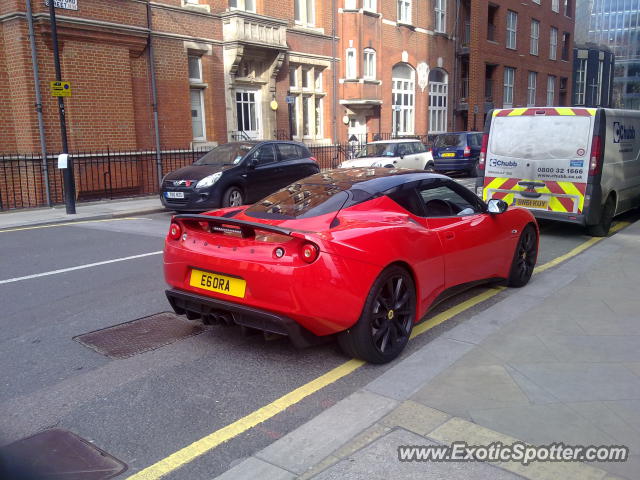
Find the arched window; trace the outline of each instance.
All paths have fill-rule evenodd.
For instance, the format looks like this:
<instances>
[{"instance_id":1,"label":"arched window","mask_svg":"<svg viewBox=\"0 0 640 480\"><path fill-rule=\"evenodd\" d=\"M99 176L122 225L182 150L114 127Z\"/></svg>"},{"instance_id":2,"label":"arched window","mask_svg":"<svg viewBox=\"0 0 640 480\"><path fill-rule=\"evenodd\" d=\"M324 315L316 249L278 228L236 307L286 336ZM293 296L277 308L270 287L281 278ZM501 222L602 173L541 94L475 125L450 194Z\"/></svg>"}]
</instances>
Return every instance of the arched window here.
<instances>
[{"instance_id":1,"label":"arched window","mask_svg":"<svg viewBox=\"0 0 640 480\"><path fill-rule=\"evenodd\" d=\"M434 69L429 74L429 133L442 133L447 131L448 89L448 75L443 69Z\"/></svg>"},{"instance_id":2,"label":"arched window","mask_svg":"<svg viewBox=\"0 0 640 480\"><path fill-rule=\"evenodd\" d=\"M415 84L415 71L407 64L397 64L392 71L392 122L394 134L414 134L414 129Z\"/></svg>"}]
</instances>

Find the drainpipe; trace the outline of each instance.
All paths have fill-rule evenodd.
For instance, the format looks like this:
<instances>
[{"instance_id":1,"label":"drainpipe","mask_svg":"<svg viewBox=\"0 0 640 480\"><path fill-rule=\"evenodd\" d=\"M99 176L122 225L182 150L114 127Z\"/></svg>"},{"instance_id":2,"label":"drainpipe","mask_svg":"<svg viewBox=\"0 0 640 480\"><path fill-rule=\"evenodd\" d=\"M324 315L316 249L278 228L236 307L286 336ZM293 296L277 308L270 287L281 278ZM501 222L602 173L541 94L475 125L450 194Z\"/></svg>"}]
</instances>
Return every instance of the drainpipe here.
<instances>
[{"instance_id":1,"label":"drainpipe","mask_svg":"<svg viewBox=\"0 0 640 480\"><path fill-rule=\"evenodd\" d=\"M332 18L332 89L332 94L333 98L332 105L332 124L333 129L332 134L334 143L337 143L338 136L337 123L337 61L336 56L337 52L336 37L336 0L331 0Z\"/></svg>"},{"instance_id":2,"label":"drainpipe","mask_svg":"<svg viewBox=\"0 0 640 480\"><path fill-rule=\"evenodd\" d=\"M33 18L31 0L26 0L27 15L33 72L35 88L36 103L35 105L37 113L40 141L42 160L42 167L46 192L46 199L48 206L52 207L47 161L47 152L42 105L42 99L40 87L40 77L35 38L33 22Z\"/></svg>"},{"instance_id":3,"label":"drainpipe","mask_svg":"<svg viewBox=\"0 0 640 480\"><path fill-rule=\"evenodd\" d=\"M457 75L458 69L458 61L459 61L457 53L458 43L458 33L460 9L460 0L456 0L456 14L453 33L454 35L454 53L453 57L454 61L453 66L453 109L450 127L452 132L456 130L455 123L456 120L455 113L458 103L459 97L458 86L458 79ZM467 113L467 126L464 128L468 128L469 121ZM471 51L469 57L469 67L471 60Z\"/></svg>"},{"instance_id":4,"label":"drainpipe","mask_svg":"<svg viewBox=\"0 0 640 480\"><path fill-rule=\"evenodd\" d=\"M158 112L158 101L155 66L155 59L152 38L152 19L151 0L147 0L147 13L148 41L149 72L151 77L152 103L154 121L156 160L156 165L159 185L161 185L163 176L161 147L160 136Z\"/></svg>"}]
</instances>

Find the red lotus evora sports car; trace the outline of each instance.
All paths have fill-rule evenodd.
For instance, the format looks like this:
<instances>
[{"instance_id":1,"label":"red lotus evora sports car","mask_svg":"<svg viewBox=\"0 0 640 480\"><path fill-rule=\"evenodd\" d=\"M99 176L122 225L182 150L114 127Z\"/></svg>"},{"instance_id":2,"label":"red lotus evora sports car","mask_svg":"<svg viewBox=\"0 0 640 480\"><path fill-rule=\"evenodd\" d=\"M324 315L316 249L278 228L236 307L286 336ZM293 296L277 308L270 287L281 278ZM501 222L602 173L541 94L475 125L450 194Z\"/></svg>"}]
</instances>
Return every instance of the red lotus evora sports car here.
<instances>
[{"instance_id":1,"label":"red lotus evora sports car","mask_svg":"<svg viewBox=\"0 0 640 480\"><path fill-rule=\"evenodd\" d=\"M488 204L446 176L419 171L378 168L358 168L329 171L305 178L250 206L223 209L201 215L174 215L165 244L164 267L166 280L171 288L165 292L176 313L214 323L222 321L287 336L299 347L335 333L345 353L375 363L386 363L400 354L407 342L413 325L436 303L462 287L491 279L505 279L509 286L519 287L528 283L537 259L539 229L533 215L524 208L509 208L502 200L491 200Z\"/></svg>"}]
</instances>

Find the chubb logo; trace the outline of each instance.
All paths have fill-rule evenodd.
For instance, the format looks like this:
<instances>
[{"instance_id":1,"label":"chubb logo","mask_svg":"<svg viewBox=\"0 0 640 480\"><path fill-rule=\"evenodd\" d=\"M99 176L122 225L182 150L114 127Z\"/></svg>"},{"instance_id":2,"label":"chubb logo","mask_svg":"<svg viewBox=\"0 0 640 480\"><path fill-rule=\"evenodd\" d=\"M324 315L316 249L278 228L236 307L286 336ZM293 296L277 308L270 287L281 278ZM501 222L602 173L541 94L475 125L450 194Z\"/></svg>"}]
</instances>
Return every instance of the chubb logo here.
<instances>
[{"instance_id":1,"label":"chubb logo","mask_svg":"<svg viewBox=\"0 0 640 480\"><path fill-rule=\"evenodd\" d=\"M489 166L492 167L517 167L518 163L514 161L510 160L511 161L506 161L495 159L491 159L489 162Z\"/></svg>"},{"instance_id":2,"label":"chubb logo","mask_svg":"<svg viewBox=\"0 0 640 480\"><path fill-rule=\"evenodd\" d=\"M634 140L636 137L635 129L633 125L628 127L623 124L619 122L613 122L614 137L613 140L614 143L619 143Z\"/></svg>"}]
</instances>

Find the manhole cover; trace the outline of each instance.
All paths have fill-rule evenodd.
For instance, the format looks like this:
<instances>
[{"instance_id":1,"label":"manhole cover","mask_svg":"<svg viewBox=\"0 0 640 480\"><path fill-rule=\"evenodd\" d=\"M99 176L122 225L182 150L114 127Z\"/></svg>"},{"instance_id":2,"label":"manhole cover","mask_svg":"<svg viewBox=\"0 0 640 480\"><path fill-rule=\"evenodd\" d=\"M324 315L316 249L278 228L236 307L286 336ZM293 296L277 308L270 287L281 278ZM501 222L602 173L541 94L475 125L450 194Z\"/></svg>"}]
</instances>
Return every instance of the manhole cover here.
<instances>
[{"instance_id":1,"label":"manhole cover","mask_svg":"<svg viewBox=\"0 0 640 480\"><path fill-rule=\"evenodd\" d=\"M104 355L115 358L126 358L144 352L153 350L181 339L199 334L204 331L204 326L169 312L161 313L74 337L76 341Z\"/></svg>"},{"instance_id":2,"label":"manhole cover","mask_svg":"<svg viewBox=\"0 0 640 480\"><path fill-rule=\"evenodd\" d=\"M0 449L4 463L3 467L8 470L8 478L31 479L102 480L117 476L126 470L126 465L93 445L89 442L68 431L60 429L51 429L39 433L27 438L19 440Z\"/></svg>"}]
</instances>

